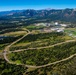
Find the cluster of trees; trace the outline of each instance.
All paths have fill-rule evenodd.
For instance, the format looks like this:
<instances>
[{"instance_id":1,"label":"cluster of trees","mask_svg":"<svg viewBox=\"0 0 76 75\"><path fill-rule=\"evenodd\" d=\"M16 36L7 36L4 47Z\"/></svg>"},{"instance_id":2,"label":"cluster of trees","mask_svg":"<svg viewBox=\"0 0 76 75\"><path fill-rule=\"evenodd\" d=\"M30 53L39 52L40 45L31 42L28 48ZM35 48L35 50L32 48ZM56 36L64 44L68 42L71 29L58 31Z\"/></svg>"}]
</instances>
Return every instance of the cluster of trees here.
<instances>
[{"instance_id":1,"label":"cluster of trees","mask_svg":"<svg viewBox=\"0 0 76 75\"><path fill-rule=\"evenodd\" d=\"M23 29L19 28L11 28L9 29L1 30L0 33L1 37L0 35L0 50L4 50L2 49L6 48L4 47L8 45L14 41L22 37L24 35L20 34L16 36L14 35L15 36L11 35L7 35L7 33L12 32L23 31ZM2 37L2 35L3 35L3 36Z\"/></svg>"},{"instance_id":2,"label":"cluster of trees","mask_svg":"<svg viewBox=\"0 0 76 75\"><path fill-rule=\"evenodd\" d=\"M9 44L0 44L0 50L3 50L5 47L6 46Z\"/></svg>"},{"instance_id":3,"label":"cluster of trees","mask_svg":"<svg viewBox=\"0 0 76 75\"><path fill-rule=\"evenodd\" d=\"M0 31L0 34L5 34L6 33L19 31L24 31L20 28L9 28L11 29L6 29L2 31Z\"/></svg>"},{"instance_id":4,"label":"cluster of trees","mask_svg":"<svg viewBox=\"0 0 76 75\"><path fill-rule=\"evenodd\" d=\"M32 71L26 72L26 75L76 75L76 57L73 58L73 59L63 62L62 62L58 64L49 66L42 68L36 69Z\"/></svg>"},{"instance_id":5,"label":"cluster of trees","mask_svg":"<svg viewBox=\"0 0 76 75\"><path fill-rule=\"evenodd\" d=\"M18 25L10 23L4 23L3 25L3 22L0 26L0 30L12 28L15 28L20 27Z\"/></svg>"},{"instance_id":6,"label":"cluster of trees","mask_svg":"<svg viewBox=\"0 0 76 75\"><path fill-rule=\"evenodd\" d=\"M44 33L34 34L30 34L28 35L20 41L17 43L24 42L30 42L39 40L48 39L51 37L55 37L53 38L60 36L64 36L65 34L64 33L52 32L50 33Z\"/></svg>"},{"instance_id":7,"label":"cluster of trees","mask_svg":"<svg viewBox=\"0 0 76 75\"><path fill-rule=\"evenodd\" d=\"M74 57L74 58L64 62L59 63L59 64L47 66L47 67L36 69L31 70L33 71L28 71L27 73L27 69L29 69L23 66L21 66L17 65L19 66L15 65L9 64L3 59L0 59L0 75L76 75L76 57Z\"/></svg>"},{"instance_id":8,"label":"cluster of trees","mask_svg":"<svg viewBox=\"0 0 76 75\"><path fill-rule=\"evenodd\" d=\"M0 39L0 51L3 51L4 48L11 43L16 40L22 37L22 35L15 37L6 37L2 39Z\"/></svg>"},{"instance_id":9,"label":"cluster of trees","mask_svg":"<svg viewBox=\"0 0 76 75\"><path fill-rule=\"evenodd\" d=\"M23 36L21 35L16 37L11 36L13 37L7 36L9 37L4 37L2 38L4 39L0 40L0 44L12 43L14 41L20 38L21 37Z\"/></svg>"},{"instance_id":10,"label":"cluster of trees","mask_svg":"<svg viewBox=\"0 0 76 75\"><path fill-rule=\"evenodd\" d=\"M27 68L23 66L20 66L9 64L3 59L0 58L0 75L22 75L26 72Z\"/></svg>"},{"instance_id":11,"label":"cluster of trees","mask_svg":"<svg viewBox=\"0 0 76 75\"><path fill-rule=\"evenodd\" d=\"M41 49L29 50L16 53L12 53L8 55L10 60L15 61L20 60L18 61L22 61L20 62L25 64L32 65L37 65L37 66L46 64L54 62L68 57L71 55L76 53L76 42L72 42L64 44L57 46L55 46L51 48Z\"/></svg>"},{"instance_id":12,"label":"cluster of trees","mask_svg":"<svg viewBox=\"0 0 76 75\"><path fill-rule=\"evenodd\" d=\"M51 33L46 33L34 34L30 34L24 38L20 41L18 42L14 45L11 47L10 46L10 50L14 50L21 49L29 48L42 47L51 45L61 42L65 41L67 39L64 39L65 35L64 33L59 33L53 32ZM21 43L27 43L25 42L30 42L32 43L22 46L24 45L18 46L15 45ZM37 41L39 42L36 42Z\"/></svg>"}]
</instances>

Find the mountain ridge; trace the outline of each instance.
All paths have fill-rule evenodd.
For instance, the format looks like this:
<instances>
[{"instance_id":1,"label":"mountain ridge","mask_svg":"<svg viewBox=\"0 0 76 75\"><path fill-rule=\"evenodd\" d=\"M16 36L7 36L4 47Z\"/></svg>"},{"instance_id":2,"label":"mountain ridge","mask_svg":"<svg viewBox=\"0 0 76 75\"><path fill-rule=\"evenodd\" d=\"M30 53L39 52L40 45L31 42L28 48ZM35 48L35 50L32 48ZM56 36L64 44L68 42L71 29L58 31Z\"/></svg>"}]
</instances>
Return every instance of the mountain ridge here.
<instances>
[{"instance_id":1,"label":"mountain ridge","mask_svg":"<svg viewBox=\"0 0 76 75\"><path fill-rule=\"evenodd\" d=\"M41 18L53 20L57 20L68 21L75 22L76 20L76 9L72 9L66 8L68 9L51 9L47 10L49 9L36 10L32 9L22 10L15 10L11 11L3 12L3 15L1 11L0 14L2 16L11 16L15 17L24 16L27 18L30 18L28 17L33 18Z\"/></svg>"}]
</instances>

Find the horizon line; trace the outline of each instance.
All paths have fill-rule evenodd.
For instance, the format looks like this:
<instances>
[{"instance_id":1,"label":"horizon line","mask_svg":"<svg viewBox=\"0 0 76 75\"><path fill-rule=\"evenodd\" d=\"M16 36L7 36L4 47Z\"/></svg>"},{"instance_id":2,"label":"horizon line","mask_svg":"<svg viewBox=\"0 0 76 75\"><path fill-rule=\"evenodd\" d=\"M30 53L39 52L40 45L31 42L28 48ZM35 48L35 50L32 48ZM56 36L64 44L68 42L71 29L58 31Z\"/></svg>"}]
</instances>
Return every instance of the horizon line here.
<instances>
[{"instance_id":1,"label":"horizon line","mask_svg":"<svg viewBox=\"0 0 76 75\"><path fill-rule=\"evenodd\" d=\"M10 11L21 10L58 10L61 9L59 10L70 9L76 9L76 8L42 8L38 9L32 8L28 8L24 9L14 9L4 10L0 10L0 12Z\"/></svg>"}]
</instances>

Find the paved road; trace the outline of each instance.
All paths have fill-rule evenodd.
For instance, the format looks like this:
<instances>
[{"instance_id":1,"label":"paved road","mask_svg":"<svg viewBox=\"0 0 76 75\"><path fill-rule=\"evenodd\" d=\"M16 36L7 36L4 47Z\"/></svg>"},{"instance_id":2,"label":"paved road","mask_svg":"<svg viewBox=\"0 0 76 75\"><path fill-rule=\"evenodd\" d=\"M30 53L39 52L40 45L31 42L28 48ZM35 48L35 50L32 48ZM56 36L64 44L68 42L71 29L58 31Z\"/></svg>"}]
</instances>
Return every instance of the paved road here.
<instances>
[{"instance_id":1,"label":"paved road","mask_svg":"<svg viewBox=\"0 0 76 75\"><path fill-rule=\"evenodd\" d=\"M4 53L3 54L6 61L11 64L22 65L27 66L25 67L35 68L39 68L44 67L55 64L62 62L63 62L72 58L75 56L76 56L76 54L72 55L67 58L61 60L51 63L44 65L38 66L34 66L22 64L17 64L11 61L7 58L7 54L10 53L14 52L18 52L26 50L30 50L35 49L33 50L38 49L40 49L52 47L66 43L72 42L76 41L76 40L71 40L64 42L59 43L49 46L44 47L32 48L24 49L12 51L9 51L9 47L11 47L11 46L19 41L29 34L31 34L28 30L28 33L22 37L11 44L5 48Z\"/></svg>"}]
</instances>

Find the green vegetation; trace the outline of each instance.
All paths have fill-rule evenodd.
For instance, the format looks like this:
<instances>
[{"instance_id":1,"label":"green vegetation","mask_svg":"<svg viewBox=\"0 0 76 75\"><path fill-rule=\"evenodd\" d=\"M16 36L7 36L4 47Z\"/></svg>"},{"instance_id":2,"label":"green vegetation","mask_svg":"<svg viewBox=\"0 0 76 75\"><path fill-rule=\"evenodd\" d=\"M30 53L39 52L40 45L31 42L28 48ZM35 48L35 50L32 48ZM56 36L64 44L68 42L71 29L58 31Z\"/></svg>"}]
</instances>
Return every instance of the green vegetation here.
<instances>
[{"instance_id":1,"label":"green vegetation","mask_svg":"<svg viewBox=\"0 0 76 75\"><path fill-rule=\"evenodd\" d=\"M20 49L37 48L35 49L19 52L7 54L7 58L11 61L17 64L10 64L3 59L3 55L0 55L0 75L76 75L76 57L72 57L74 58L68 60L64 62L59 63L54 65L52 65L42 68L37 69L33 68L27 68L23 65L24 66L20 66L20 64L31 65L35 66L44 65L46 64L55 62L66 58L76 53L76 42L64 43L66 44L58 45L53 47L49 47L42 49L37 49L40 47L44 47L53 45L58 43L65 42L65 41L73 39L72 37L76 37L76 19L72 19L75 18L75 12L69 9L67 9L62 12L62 10L50 10L52 11L43 10L37 11L39 12L36 14L32 13L34 12L36 11L31 12L31 10L29 11L28 9L27 12L31 13L31 14L27 15L25 10L23 14L23 11L21 14L23 15L17 14L19 13L9 16L5 16L0 18L0 36L4 36L8 37L3 39L4 40L0 40L0 52L6 52L4 51L3 51L6 46L11 44L13 41L17 40L23 36L23 35L27 34L26 28L30 30L32 33L28 35L24 38L15 44L10 47L10 51L12 51ZM45 26L35 26L35 23L52 23L50 22L55 23L53 22L58 22L62 24L67 24L67 27L65 29L65 33L59 33L55 32L49 33L40 33L41 29L46 28ZM69 16L64 16L68 13L70 16L70 12L73 15L72 18L69 18ZM56 14L49 14L51 13L55 12L54 13ZM50 28L55 26L51 25ZM28 16L22 17L25 15L26 15ZM47 11L47 16L46 14ZM67 36L70 35L72 36ZM62 14L60 14L61 12ZM42 12L43 11L45 12ZM43 14L45 15L42 15Z\"/></svg>"},{"instance_id":2,"label":"green vegetation","mask_svg":"<svg viewBox=\"0 0 76 75\"><path fill-rule=\"evenodd\" d=\"M15 29L9 28L11 29L7 29L0 31L0 36L4 37L3 38L2 41L0 38L0 52L2 52L5 47L14 41L20 38L28 32L24 29L22 28L13 28Z\"/></svg>"},{"instance_id":3,"label":"green vegetation","mask_svg":"<svg viewBox=\"0 0 76 75\"><path fill-rule=\"evenodd\" d=\"M4 44L11 43L16 40L22 37L24 35L19 35L21 36L18 36L14 37L16 36L12 37L14 36L10 37L10 36L5 38L2 40L0 40L0 44Z\"/></svg>"},{"instance_id":4,"label":"green vegetation","mask_svg":"<svg viewBox=\"0 0 76 75\"><path fill-rule=\"evenodd\" d=\"M4 50L3 49L9 44L0 44L0 52Z\"/></svg>"},{"instance_id":5,"label":"green vegetation","mask_svg":"<svg viewBox=\"0 0 76 75\"><path fill-rule=\"evenodd\" d=\"M7 29L0 31L0 34L3 34L11 32L23 31L25 31L21 28L9 28L11 29Z\"/></svg>"},{"instance_id":6,"label":"green vegetation","mask_svg":"<svg viewBox=\"0 0 76 75\"><path fill-rule=\"evenodd\" d=\"M8 64L4 59L0 59L0 75L23 75L27 68L23 66L19 66L18 64L18 66L16 65Z\"/></svg>"},{"instance_id":7,"label":"green vegetation","mask_svg":"<svg viewBox=\"0 0 76 75\"><path fill-rule=\"evenodd\" d=\"M36 69L31 71L26 72L26 74L24 75L76 75L76 57L73 58L73 59L60 63L59 63L55 65L48 66L43 68Z\"/></svg>"},{"instance_id":8,"label":"green vegetation","mask_svg":"<svg viewBox=\"0 0 76 75\"><path fill-rule=\"evenodd\" d=\"M22 37L24 35L18 35L20 36L12 37L14 36L10 37L7 37L2 40L0 40L0 52L2 52L6 46L18 39Z\"/></svg>"},{"instance_id":9,"label":"green vegetation","mask_svg":"<svg viewBox=\"0 0 76 75\"><path fill-rule=\"evenodd\" d=\"M75 37L74 36L76 37L76 28L67 28L66 27L65 32L71 36Z\"/></svg>"},{"instance_id":10,"label":"green vegetation","mask_svg":"<svg viewBox=\"0 0 76 75\"><path fill-rule=\"evenodd\" d=\"M41 25L39 26L32 25L25 27L30 30L35 30L44 28L46 27Z\"/></svg>"},{"instance_id":11,"label":"green vegetation","mask_svg":"<svg viewBox=\"0 0 76 75\"><path fill-rule=\"evenodd\" d=\"M10 29L6 29L2 31L0 31L0 36L10 36L15 37L26 34L27 32L25 29L21 28L14 28L12 29L11 27Z\"/></svg>"},{"instance_id":12,"label":"green vegetation","mask_svg":"<svg viewBox=\"0 0 76 75\"><path fill-rule=\"evenodd\" d=\"M53 33L46 33L34 34L30 34L28 35L24 38L18 42L14 45L10 47L10 50L15 50L28 48L32 48L41 47L48 46L58 43L72 39L72 38L63 33L51 32Z\"/></svg>"},{"instance_id":13,"label":"green vegetation","mask_svg":"<svg viewBox=\"0 0 76 75\"><path fill-rule=\"evenodd\" d=\"M29 50L20 52L14 53L9 54L8 57L11 61L16 62L14 61L20 60L22 64L34 65L38 65L37 66L46 64L61 60L70 56L71 56L71 55L76 53L76 42L71 42L69 43L68 43L56 46L50 48L40 49Z\"/></svg>"},{"instance_id":14,"label":"green vegetation","mask_svg":"<svg viewBox=\"0 0 76 75\"><path fill-rule=\"evenodd\" d=\"M32 33L28 35L20 41L17 43L20 43L25 42L25 43L29 42L40 41L38 40L51 39L52 38L53 39L59 36L64 36L64 34L62 33L53 32L51 33L46 33L34 34Z\"/></svg>"}]
</instances>

